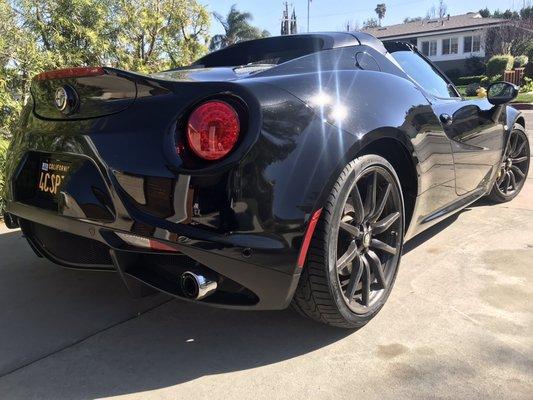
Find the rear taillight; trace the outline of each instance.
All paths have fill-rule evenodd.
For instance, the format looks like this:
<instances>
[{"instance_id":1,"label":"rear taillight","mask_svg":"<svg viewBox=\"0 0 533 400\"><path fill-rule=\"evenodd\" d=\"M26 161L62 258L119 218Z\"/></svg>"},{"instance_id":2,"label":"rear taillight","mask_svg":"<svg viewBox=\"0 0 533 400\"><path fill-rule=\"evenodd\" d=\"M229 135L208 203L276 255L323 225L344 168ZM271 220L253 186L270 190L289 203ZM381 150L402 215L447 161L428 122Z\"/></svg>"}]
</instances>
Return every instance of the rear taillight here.
<instances>
[{"instance_id":1,"label":"rear taillight","mask_svg":"<svg viewBox=\"0 0 533 400\"><path fill-rule=\"evenodd\" d=\"M84 77L89 77L103 75L106 73L103 67L76 67L74 68L69 68L49 71L43 72L35 76L34 79L38 81L44 80L61 79L75 78Z\"/></svg>"},{"instance_id":2,"label":"rear taillight","mask_svg":"<svg viewBox=\"0 0 533 400\"><path fill-rule=\"evenodd\" d=\"M226 156L236 145L239 138L241 128L238 114L234 108L229 104L223 101L214 100L203 103L193 111L188 120L187 129L187 141L190 148L197 156L205 160L218 160Z\"/></svg>"}]
</instances>

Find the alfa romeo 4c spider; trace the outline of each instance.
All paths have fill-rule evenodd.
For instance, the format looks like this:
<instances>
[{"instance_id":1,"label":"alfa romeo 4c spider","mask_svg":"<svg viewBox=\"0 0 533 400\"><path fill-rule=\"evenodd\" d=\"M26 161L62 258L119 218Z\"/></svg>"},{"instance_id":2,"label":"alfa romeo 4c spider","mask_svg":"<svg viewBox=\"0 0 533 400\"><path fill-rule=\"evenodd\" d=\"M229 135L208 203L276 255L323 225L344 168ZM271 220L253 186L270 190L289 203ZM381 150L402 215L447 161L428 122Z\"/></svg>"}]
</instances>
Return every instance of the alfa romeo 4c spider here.
<instances>
[{"instance_id":1,"label":"alfa romeo 4c spider","mask_svg":"<svg viewBox=\"0 0 533 400\"><path fill-rule=\"evenodd\" d=\"M509 202L522 190L528 172L530 152L523 115L507 104L517 96L517 86L502 81L489 86L486 98L462 98L450 80L412 45L398 42L383 43L367 33L348 32L293 35L243 42L207 55L188 67L147 75L104 67L82 67L41 73L32 80L30 100L21 115L19 127L8 150L5 221L10 228L19 227L35 253L65 267L117 272L132 295L141 297L159 290L179 298L216 306L246 309L283 309L291 305L303 315L333 326L360 328L381 310L395 283L404 242L485 195L495 202Z\"/></svg>"}]
</instances>

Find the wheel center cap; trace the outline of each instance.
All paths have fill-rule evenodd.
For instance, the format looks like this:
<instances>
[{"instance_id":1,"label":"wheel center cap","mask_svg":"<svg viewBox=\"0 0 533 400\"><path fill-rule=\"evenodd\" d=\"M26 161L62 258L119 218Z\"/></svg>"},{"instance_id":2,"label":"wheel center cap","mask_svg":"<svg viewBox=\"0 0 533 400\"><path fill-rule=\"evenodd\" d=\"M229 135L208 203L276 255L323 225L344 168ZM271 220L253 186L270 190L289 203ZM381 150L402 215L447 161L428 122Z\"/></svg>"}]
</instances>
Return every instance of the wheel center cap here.
<instances>
[{"instance_id":1,"label":"wheel center cap","mask_svg":"<svg viewBox=\"0 0 533 400\"><path fill-rule=\"evenodd\" d=\"M370 246L371 240L371 234L368 232L366 232L363 237L363 241L362 242L364 247L368 248Z\"/></svg>"}]
</instances>

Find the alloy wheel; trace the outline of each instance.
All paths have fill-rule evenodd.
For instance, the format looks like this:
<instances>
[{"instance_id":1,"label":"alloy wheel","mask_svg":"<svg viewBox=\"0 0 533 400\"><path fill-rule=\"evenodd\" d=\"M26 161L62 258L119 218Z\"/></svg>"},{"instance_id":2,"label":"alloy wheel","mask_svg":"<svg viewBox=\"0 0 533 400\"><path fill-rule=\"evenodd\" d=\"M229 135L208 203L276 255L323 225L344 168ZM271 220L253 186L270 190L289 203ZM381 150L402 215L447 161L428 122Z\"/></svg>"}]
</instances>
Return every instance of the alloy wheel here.
<instances>
[{"instance_id":1,"label":"alloy wheel","mask_svg":"<svg viewBox=\"0 0 533 400\"><path fill-rule=\"evenodd\" d=\"M357 314L364 314L370 311L393 283L402 247L403 231L403 212L399 188L391 174L383 167L373 166L364 171L354 183L345 201L339 225L337 241L336 271L343 298L350 309Z\"/></svg>"},{"instance_id":2,"label":"alloy wheel","mask_svg":"<svg viewBox=\"0 0 533 400\"><path fill-rule=\"evenodd\" d=\"M529 166L529 159L530 153L527 139L522 131L514 130L511 134L507 148L505 153L504 160L501 165L496 184L498 191L505 196L511 196L517 191L519 191L524 183Z\"/></svg>"}]
</instances>

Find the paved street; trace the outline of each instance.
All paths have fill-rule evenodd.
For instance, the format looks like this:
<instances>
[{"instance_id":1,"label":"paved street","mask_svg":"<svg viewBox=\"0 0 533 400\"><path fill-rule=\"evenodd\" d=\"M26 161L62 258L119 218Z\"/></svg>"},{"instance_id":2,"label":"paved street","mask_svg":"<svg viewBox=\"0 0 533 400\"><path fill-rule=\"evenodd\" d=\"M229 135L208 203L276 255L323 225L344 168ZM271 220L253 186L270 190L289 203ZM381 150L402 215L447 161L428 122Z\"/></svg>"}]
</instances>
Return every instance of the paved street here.
<instances>
[{"instance_id":1,"label":"paved street","mask_svg":"<svg viewBox=\"0 0 533 400\"><path fill-rule=\"evenodd\" d=\"M289 310L281 312L237 312L198 306L158 296L139 301L130 299L114 274L68 271L35 257L18 232L0 228L0 399L86 399L114 397L132 399L292 399L473 399L532 399L533 386L533 173L520 196L511 203L496 206L481 201L408 243L395 287L387 304L374 320L357 332L329 328L304 319ZM528 111L528 124L533 127L533 111Z\"/></svg>"}]
</instances>

